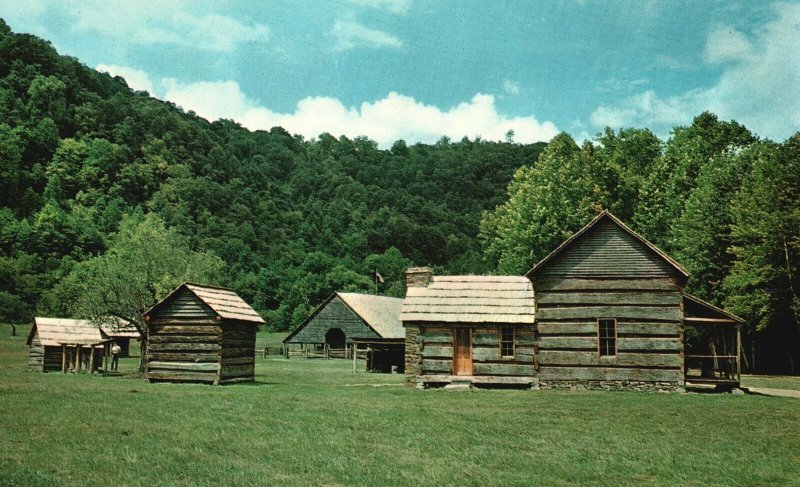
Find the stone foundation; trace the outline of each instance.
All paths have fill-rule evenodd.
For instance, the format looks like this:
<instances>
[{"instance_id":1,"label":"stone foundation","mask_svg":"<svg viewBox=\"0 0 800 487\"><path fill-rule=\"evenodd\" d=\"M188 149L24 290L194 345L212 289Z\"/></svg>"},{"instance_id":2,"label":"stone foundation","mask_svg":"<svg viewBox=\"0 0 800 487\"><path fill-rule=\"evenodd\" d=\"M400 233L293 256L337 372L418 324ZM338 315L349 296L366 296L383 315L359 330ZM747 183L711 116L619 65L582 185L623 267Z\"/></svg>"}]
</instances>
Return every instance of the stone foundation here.
<instances>
[{"instance_id":1,"label":"stone foundation","mask_svg":"<svg viewBox=\"0 0 800 487\"><path fill-rule=\"evenodd\" d=\"M419 326L407 325L405 327L406 334L405 339L405 381L411 384L416 384L416 379L421 373L421 364L422 358L420 346L418 339L420 331Z\"/></svg>"},{"instance_id":2,"label":"stone foundation","mask_svg":"<svg viewBox=\"0 0 800 487\"><path fill-rule=\"evenodd\" d=\"M554 390L613 390L636 391L659 392L685 392L683 383L673 382L622 381L575 380L561 380L559 381L539 381L539 388L543 390L549 389Z\"/></svg>"}]
</instances>

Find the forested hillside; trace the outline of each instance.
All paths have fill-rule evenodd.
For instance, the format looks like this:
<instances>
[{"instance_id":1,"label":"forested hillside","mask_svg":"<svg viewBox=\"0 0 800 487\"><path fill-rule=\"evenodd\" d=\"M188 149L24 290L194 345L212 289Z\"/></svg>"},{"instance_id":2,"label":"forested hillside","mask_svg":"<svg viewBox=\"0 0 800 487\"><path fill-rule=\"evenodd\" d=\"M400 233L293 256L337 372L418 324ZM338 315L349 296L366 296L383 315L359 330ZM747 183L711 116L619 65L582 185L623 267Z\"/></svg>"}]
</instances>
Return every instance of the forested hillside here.
<instances>
[{"instance_id":1,"label":"forested hillside","mask_svg":"<svg viewBox=\"0 0 800 487\"><path fill-rule=\"evenodd\" d=\"M482 212L503 202L506 187L517 167L534 162L544 145L441 140L435 145L410 145L398 140L390 150L381 150L367 138L335 138L325 133L310 142L279 129L251 132L228 120L211 123L170 104L129 89L124 80L96 72L72 58L60 56L48 42L30 35L12 33L0 22L0 303L0 321L28 321L33 314L75 314L75 285L107 259L94 265L86 263L117 243L120 247L150 231L164 236L164 228L171 230L160 248L185 246L210 261L217 284L233 287L263 314L273 329L288 329L333 290L374 291L376 268L382 277L378 292L403 295L402 271L410 264L434 265L443 273L486 272L477 237ZM205 276L210 272L198 271L188 275Z\"/></svg>"},{"instance_id":2,"label":"forested hillside","mask_svg":"<svg viewBox=\"0 0 800 487\"><path fill-rule=\"evenodd\" d=\"M288 330L332 291L375 291L374 271L381 273L378 293L403 295L402 271L409 265L433 265L439 273L522 273L605 207L683 263L692 274L687 290L746 318L746 367L764 371L800 371L800 133L781 143L760 139L743 126L704 112L688 126L675 128L666 143L646 129L605 130L593 142L580 145L563 133L546 145L443 139L432 145L397 142L386 151L367 138L335 138L325 133L309 141L280 129L251 132L231 121L209 122L180 108L128 88L123 79L102 74L58 53L45 40L13 32L0 23L0 321L25 322L34 314L76 315L119 292L115 283L136 281L151 288L132 310L185 277L233 287L264 316L272 330Z\"/></svg>"}]
</instances>

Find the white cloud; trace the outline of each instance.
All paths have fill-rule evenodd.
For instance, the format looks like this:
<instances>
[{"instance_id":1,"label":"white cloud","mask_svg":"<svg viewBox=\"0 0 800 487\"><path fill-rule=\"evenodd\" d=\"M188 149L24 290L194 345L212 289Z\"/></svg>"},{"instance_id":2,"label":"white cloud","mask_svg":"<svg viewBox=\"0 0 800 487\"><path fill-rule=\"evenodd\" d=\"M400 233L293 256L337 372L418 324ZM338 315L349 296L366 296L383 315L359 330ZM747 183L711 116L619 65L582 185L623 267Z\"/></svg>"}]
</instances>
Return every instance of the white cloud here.
<instances>
[{"instance_id":1,"label":"white cloud","mask_svg":"<svg viewBox=\"0 0 800 487\"><path fill-rule=\"evenodd\" d=\"M520 88L519 84L510 80L504 80L503 85L503 91L508 94L513 95L518 95L520 92Z\"/></svg>"},{"instance_id":2,"label":"white cloud","mask_svg":"<svg viewBox=\"0 0 800 487\"><path fill-rule=\"evenodd\" d=\"M716 63L728 61L740 61L745 59L751 55L753 47L748 39L742 33L730 28L721 27L709 33L705 48L705 60L709 63Z\"/></svg>"},{"instance_id":3,"label":"white cloud","mask_svg":"<svg viewBox=\"0 0 800 487\"><path fill-rule=\"evenodd\" d=\"M349 3L360 6L381 9L397 14L405 14L409 11L411 4L411 0L347 0Z\"/></svg>"},{"instance_id":4,"label":"white cloud","mask_svg":"<svg viewBox=\"0 0 800 487\"><path fill-rule=\"evenodd\" d=\"M135 90L146 91L151 94L155 94L154 86L148 74L144 71L129 67L116 65L98 64L95 69L100 72L104 72L108 73L112 76L120 76L124 78L129 86Z\"/></svg>"},{"instance_id":5,"label":"white cloud","mask_svg":"<svg viewBox=\"0 0 800 487\"><path fill-rule=\"evenodd\" d=\"M226 118L235 120L251 130L268 129L279 125L291 133L313 138L324 132L337 136L344 135L349 137L366 136L385 147L402 138L410 143L422 142L431 143L445 136L455 139L481 137L486 140L504 140L508 129L514 129L516 141L522 143L549 140L560 131L552 122L539 122L534 116L508 117L498 112L492 95L478 94L468 101L446 110L419 102L413 98L392 92L382 99L363 103L358 107L347 107L337 99L329 97L308 97L299 101L293 113L279 113L262 106L245 95L235 81L203 82L181 85L173 80L165 80L166 92L164 98L211 120Z\"/></svg>"},{"instance_id":6,"label":"white cloud","mask_svg":"<svg viewBox=\"0 0 800 487\"><path fill-rule=\"evenodd\" d=\"M402 42L396 37L385 32L367 27L353 19L339 19L335 23L331 33L337 40L335 48L338 50L347 50L357 47L380 48L386 47L393 48L398 48L402 47Z\"/></svg>"},{"instance_id":7,"label":"white cloud","mask_svg":"<svg viewBox=\"0 0 800 487\"><path fill-rule=\"evenodd\" d=\"M598 127L646 126L663 135L674 125L690 123L692 117L706 110L713 112L724 119L735 119L759 135L781 140L800 130L800 51L797 47L800 39L800 4L781 4L773 6L777 16L749 38L731 28L721 27L709 33L705 49L705 60L709 63L724 63L724 69L716 84L709 88L692 90L673 96L662 96L650 90L631 96L612 106L600 106L590 116L591 123Z\"/></svg>"},{"instance_id":8,"label":"white cloud","mask_svg":"<svg viewBox=\"0 0 800 487\"><path fill-rule=\"evenodd\" d=\"M231 52L239 43L268 40L270 29L264 24L246 24L230 17L216 14L204 15L196 15L182 10L183 4L179 2L114 2L103 0L86 0L73 10L77 18L72 28L76 30L96 32L103 35L104 42L126 44L134 43L149 44L169 44L219 52Z\"/></svg>"}]
</instances>

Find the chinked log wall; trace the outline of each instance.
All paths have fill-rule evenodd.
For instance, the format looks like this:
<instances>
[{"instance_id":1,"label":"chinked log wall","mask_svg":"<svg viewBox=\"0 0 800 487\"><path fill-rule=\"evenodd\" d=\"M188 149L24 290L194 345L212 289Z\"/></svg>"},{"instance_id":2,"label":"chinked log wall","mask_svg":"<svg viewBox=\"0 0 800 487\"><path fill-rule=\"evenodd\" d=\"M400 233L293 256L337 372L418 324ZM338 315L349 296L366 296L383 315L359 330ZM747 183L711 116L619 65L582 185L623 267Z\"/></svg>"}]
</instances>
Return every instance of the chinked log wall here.
<instances>
[{"instance_id":1,"label":"chinked log wall","mask_svg":"<svg viewBox=\"0 0 800 487\"><path fill-rule=\"evenodd\" d=\"M535 375L534 365L535 355L533 327L517 326L515 354L514 358L500 358L499 326L480 325L472 327L472 350L473 376L496 376L531 377ZM413 344L405 343L408 351L410 345L415 346L419 351L421 378L424 382L425 375L450 375L453 371L453 325L443 323L423 326L419 325L413 327L417 338Z\"/></svg>"},{"instance_id":2,"label":"chinked log wall","mask_svg":"<svg viewBox=\"0 0 800 487\"><path fill-rule=\"evenodd\" d=\"M683 356L682 299L678 283L672 278L663 277L649 278L601 279L596 278L574 279L550 277L534 281L537 305L537 335L540 388L609 388L653 390L676 390L683 386ZM617 355L600 357L598 347L598 319L616 319Z\"/></svg>"}]
</instances>

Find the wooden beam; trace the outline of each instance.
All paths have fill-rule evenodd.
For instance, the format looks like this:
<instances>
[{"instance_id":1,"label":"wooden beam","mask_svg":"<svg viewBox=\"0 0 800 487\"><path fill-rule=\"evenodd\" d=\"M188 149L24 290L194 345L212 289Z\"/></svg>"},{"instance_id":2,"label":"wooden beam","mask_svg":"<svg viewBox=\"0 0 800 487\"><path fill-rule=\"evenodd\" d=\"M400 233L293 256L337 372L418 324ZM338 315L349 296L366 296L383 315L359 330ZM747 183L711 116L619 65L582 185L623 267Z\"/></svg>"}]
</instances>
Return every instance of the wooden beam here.
<instances>
[{"instance_id":1,"label":"wooden beam","mask_svg":"<svg viewBox=\"0 0 800 487\"><path fill-rule=\"evenodd\" d=\"M736 345L737 349L736 360L736 364L737 380L741 382L741 356L742 352L741 347L741 325L736 325L736 333L737 331L736 339L737 343Z\"/></svg>"},{"instance_id":2,"label":"wooden beam","mask_svg":"<svg viewBox=\"0 0 800 487\"><path fill-rule=\"evenodd\" d=\"M692 323L702 323L725 324L735 324L738 323L734 320L724 318L712 318L690 317L684 317L684 321Z\"/></svg>"},{"instance_id":3,"label":"wooden beam","mask_svg":"<svg viewBox=\"0 0 800 487\"><path fill-rule=\"evenodd\" d=\"M66 345L62 343L62 373L66 373L67 370L66 365ZM45 349L45 354L46 352L46 347ZM44 364L44 360L43 358L43 362Z\"/></svg>"},{"instance_id":4,"label":"wooden beam","mask_svg":"<svg viewBox=\"0 0 800 487\"><path fill-rule=\"evenodd\" d=\"M94 351L95 345L91 345L90 349L89 364L88 373L91 374L94 372Z\"/></svg>"}]
</instances>

